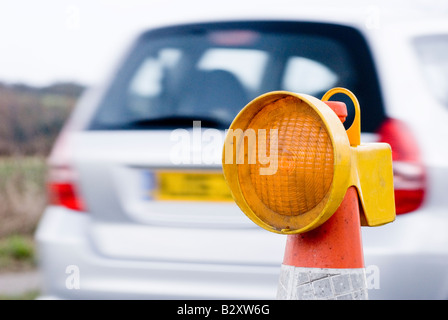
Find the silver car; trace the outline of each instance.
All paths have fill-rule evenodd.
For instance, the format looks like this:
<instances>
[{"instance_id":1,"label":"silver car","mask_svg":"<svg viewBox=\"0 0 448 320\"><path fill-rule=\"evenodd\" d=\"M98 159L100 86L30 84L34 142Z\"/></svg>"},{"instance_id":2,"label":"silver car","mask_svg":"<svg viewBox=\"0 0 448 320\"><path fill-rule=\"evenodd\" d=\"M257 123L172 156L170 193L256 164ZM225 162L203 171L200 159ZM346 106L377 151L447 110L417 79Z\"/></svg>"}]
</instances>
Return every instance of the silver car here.
<instances>
[{"instance_id":1,"label":"silver car","mask_svg":"<svg viewBox=\"0 0 448 320\"><path fill-rule=\"evenodd\" d=\"M363 141L384 141L392 145L397 219L391 224L374 228L363 228L363 243L370 299L448 299L448 70L448 23L385 25L377 29L360 21L341 19L332 21L314 18L310 19L225 21L181 24L151 29L138 37L108 83L100 89L93 89L83 97L60 135L49 160L49 202L36 233L40 265L44 281L42 298L87 299L275 299L286 237L270 233L254 225L232 201L221 172L221 154L224 131L242 107L260 94L274 90L286 90L320 97L330 88L341 85L355 93L361 104Z\"/></svg>"}]
</instances>

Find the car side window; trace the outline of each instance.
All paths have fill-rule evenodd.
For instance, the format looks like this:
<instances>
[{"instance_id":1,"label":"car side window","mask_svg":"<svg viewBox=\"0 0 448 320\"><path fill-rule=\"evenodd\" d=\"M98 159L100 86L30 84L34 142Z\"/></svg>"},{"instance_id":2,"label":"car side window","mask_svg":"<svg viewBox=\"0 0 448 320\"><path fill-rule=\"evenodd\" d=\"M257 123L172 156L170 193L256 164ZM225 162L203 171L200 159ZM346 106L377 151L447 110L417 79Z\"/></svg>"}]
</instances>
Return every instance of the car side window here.
<instances>
[{"instance_id":1,"label":"car side window","mask_svg":"<svg viewBox=\"0 0 448 320\"><path fill-rule=\"evenodd\" d=\"M448 35L442 35L424 36L416 38L414 41L415 48L417 53L423 77L431 94L443 104L448 107L448 58L447 54L448 48Z\"/></svg>"}]
</instances>

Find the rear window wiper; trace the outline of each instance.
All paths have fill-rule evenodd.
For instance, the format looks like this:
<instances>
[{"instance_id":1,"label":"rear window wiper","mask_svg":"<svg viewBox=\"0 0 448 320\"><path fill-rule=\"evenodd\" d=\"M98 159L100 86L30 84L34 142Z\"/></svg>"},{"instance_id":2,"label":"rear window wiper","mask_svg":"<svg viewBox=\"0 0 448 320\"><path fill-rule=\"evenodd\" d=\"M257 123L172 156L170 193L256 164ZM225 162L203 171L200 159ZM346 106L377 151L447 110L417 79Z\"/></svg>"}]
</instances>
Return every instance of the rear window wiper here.
<instances>
[{"instance_id":1,"label":"rear window wiper","mask_svg":"<svg viewBox=\"0 0 448 320\"><path fill-rule=\"evenodd\" d=\"M106 124L96 123L91 126L91 130L137 130L160 129L193 128L193 121L200 121L200 127L205 128L227 129L231 123L222 120L209 118L205 118L198 116L167 116L169 117L164 117L148 119L140 119L127 122L111 124Z\"/></svg>"}]
</instances>

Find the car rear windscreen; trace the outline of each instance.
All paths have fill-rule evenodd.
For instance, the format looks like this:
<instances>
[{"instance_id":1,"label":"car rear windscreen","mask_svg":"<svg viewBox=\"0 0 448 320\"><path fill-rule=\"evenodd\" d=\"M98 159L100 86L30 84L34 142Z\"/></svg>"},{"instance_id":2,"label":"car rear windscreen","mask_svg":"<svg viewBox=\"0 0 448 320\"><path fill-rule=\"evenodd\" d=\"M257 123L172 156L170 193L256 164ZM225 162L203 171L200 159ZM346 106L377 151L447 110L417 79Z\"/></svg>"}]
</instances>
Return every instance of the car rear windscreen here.
<instances>
[{"instance_id":1,"label":"car rear windscreen","mask_svg":"<svg viewBox=\"0 0 448 320\"><path fill-rule=\"evenodd\" d=\"M310 94L319 98L329 89L336 86L341 86L352 90L360 101L363 114L362 131L373 132L384 117L382 102L374 66L367 44L359 32L353 28L331 24L288 22L236 22L188 25L153 30L141 35L116 75L89 126L89 130L128 130L169 129L183 127L191 127L194 120L202 120L202 126L226 129L240 110L256 96L270 91L281 90Z\"/></svg>"}]
</instances>

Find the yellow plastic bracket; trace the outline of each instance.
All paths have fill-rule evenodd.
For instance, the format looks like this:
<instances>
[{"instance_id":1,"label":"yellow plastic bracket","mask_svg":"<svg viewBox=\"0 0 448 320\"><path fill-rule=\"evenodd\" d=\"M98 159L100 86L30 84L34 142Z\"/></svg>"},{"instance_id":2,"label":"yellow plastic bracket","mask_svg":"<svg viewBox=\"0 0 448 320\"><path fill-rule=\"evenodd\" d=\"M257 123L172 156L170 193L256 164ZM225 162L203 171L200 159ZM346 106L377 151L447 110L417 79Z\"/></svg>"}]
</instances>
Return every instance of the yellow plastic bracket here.
<instances>
[{"instance_id":1,"label":"yellow plastic bracket","mask_svg":"<svg viewBox=\"0 0 448 320\"><path fill-rule=\"evenodd\" d=\"M351 160L352 165L349 185L353 185L357 188L359 197L361 204L361 224L364 226L379 226L394 221L395 217L395 206L393 182L393 174L391 149L389 145L385 143L375 143L361 144L360 105L355 95L347 89L338 87L330 90L324 94L321 101L326 101L335 94L340 93L346 94L353 102L355 109L355 115L352 125L346 131L348 137L350 142Z\"/></svg>"},{"instance_id":2,"label":"yellow plastic bracket","mask_svg":"<svg viewBox=\"0 0 448 320\"><path fill-rule=\"evenodd\" d=\"M346 94L352 101L354 105L355 111L355 116L352 125L348 128L346 132L350 142L350 146L358 146L361 142L361 126L360 121L361 117L360 112L360 106L358 100L354 94L350 90L343 88L337 87L332 89L331 89L325 93L321 100L324 101L328 101L334 94L341 93Z\"/></svg>"},{"instance_id":3,"label":"yellow plastic bracket","mask_svg":"<svg viewBox=\"0 0 448 320\"><path fill-rule=\"evenodd\" d=\"M361 226L379 226L391 222L395 220L395 207L391 150L390 146L385 143L370 143L368 144L361 144L356 147L350 147L352 160L351 177L350 185L354 185L357 189L361 205L360 210Z\"/></svg>"}]
</instances>

